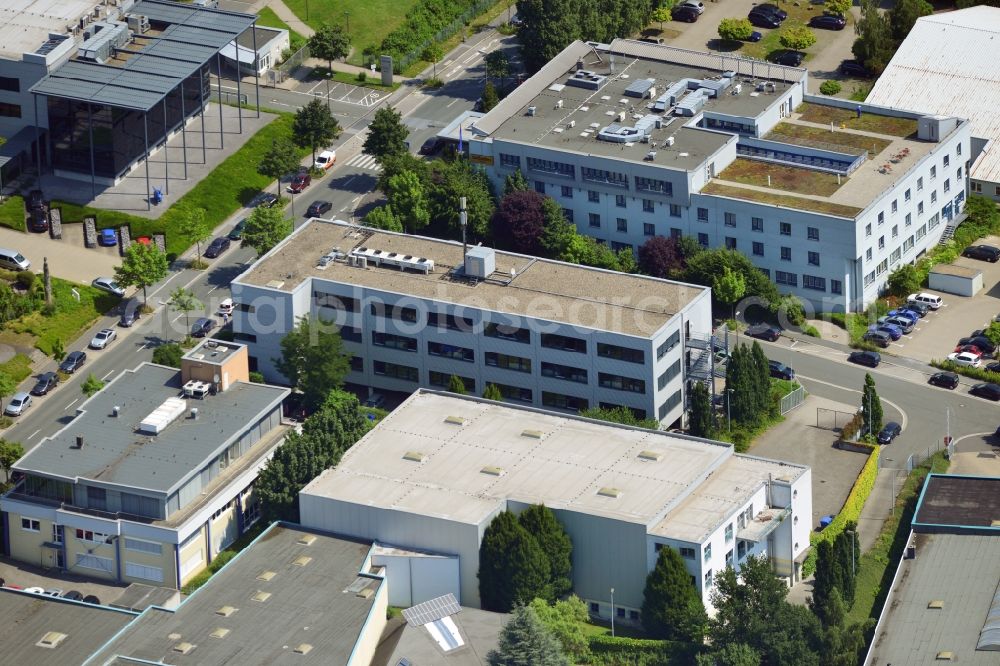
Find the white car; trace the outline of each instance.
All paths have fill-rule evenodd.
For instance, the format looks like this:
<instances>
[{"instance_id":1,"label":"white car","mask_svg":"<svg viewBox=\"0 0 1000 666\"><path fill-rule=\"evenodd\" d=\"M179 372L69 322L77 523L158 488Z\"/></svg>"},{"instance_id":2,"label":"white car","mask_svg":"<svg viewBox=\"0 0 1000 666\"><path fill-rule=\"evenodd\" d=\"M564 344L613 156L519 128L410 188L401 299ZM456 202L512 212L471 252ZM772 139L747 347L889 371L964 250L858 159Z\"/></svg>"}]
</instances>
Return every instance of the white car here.
<instances>
[{"instance_id":1,"label":"white car","mask_svg":"<svg viewBox=\"0 0 1000 666\"><path fill-rule=\"evenodd\" d=\"M94 349L104 349L109 343L117 338L117 334L115 330L106 328L99 331L92 339L89 346Z\"/></svg>"},{"instance_id":2,"label":"white car","mask_svg":"<svg viewBox=\"0 0 1000 666\"><path fill-rule=\"evenodd\" d=\"M92 286L96 288L122 298L126 291L118 285L112 277L98 277L92 281Z\"/></svg>"},{"instance_id":3,"label":"white car","mask_svg":"<svg viewBox=\"0 0 1000 666\"><path fill-rule=\"evenodd\" d=\"M970 352L958 352L956 353L949 354L948 359L957 365L968 367L979 367L982 362L980 357Z\"/></svg>"},{"instance_id":4,"label":"white car","mask_svg":"<svg viewBox=\"0 0 1000 666\"><path fill-rule=\"evenodd\" d=\"M912 302L921 303L933 310L939 309L943 303L943 299L939 296L924 292L920 292L922 293L910 294L907 299L908 302Z\"/></svg>"},{"instance_id":5,"label":"white car","mask_svg":"<svg viewBox=\"0 0 1000 666\"><path fill-rule=\"evenodd\" d=\"M705 9L704 3L699 0L683 0L675 6L677 7L688 7L696 10L699 15L703 13Z\"/></svg>"},{"instance_id":6,"label":"white car","mask_svg":"<svg viewBox=\"0 0 1000 666\"><path fill-rule=\"evenodd\" d=\"M218 313L221 315L231 315L234 309L234 303L232 298L226 298L219 304L218 309Z\"/></svg>"},{"instance_id":7,"label":"white car","mask_svg":"<svg viewBox=\"0 0 1000 666\"><path fill-rule=\"evenodd\" d=\"M326 170L330 169L336 163L336 153L332 150L325 150L316 159L314 163L315 168Z\"/></svg>"},{"instance_id":8,"label":"white car","mask_svg":"<svg viewBox=\"0 0 1000 666\"><path fill-rule=\"evenodd\" d=\"M36 586L24 588L25 592L36 594L44 594L45 592L44 588Z\"/></svg>"},{"instance_id":9,"label":"white car","mask_svg":"<svg viewBox=\"0 0 1000 666\"><path fill-rule=\"evenodd\" d=\"M27 392L18 392L10 400L4 410L4 414L11 416L18 416L24 413L32 404L32 398Z\"/></svg>"}]
</instances>

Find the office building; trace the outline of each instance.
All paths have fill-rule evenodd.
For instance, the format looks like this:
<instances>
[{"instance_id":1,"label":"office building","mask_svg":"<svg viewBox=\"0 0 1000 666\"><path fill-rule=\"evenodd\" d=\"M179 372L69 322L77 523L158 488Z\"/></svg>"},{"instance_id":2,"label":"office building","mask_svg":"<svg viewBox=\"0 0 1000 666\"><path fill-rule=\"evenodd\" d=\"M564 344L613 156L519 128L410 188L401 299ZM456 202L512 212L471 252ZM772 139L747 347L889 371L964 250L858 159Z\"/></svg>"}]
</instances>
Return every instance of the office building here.
<instances>
[{"instance_id":1,"label":"office building","mask_svg":"<svg viewBox=\"0 0 1000 666\"><path fill-rule=\"evenodd\" d=\"M347 382L380 390L411 392L419 387L447 387L452 374L462 379L469 393L481 394L489 383L497 386L507 401L575 412L591 407L627 407L643 418L657 419L665 426L683 419L686 379L707 377L714 369L708 338L712 331L710 290L704 287L586 267L476 247L463 254L463 244L313 219L261 258L232 283L235 338L248 346L252 365L269 380L283 380L273 361L281 356L280 341L301 317L313 317L339 329L346 349L353 354Z\"/></svg>"},{"instance_id":2,"label":"office building","mask_svg":"<svg viewBox=\"0 0 1000 666\"><path fill-rule=\"evenodd\" d=\"M811 472L807 467L737 454L730 445L677 434L636 428L466 397L421 390L415 393L354 445L335 468L328 469L299 492L302 525L375 542L379 548L392 549L392 557L381 556L392 602L399 595L413 604L451 592L463 605L478 606L479 545L484 532L497 513L541 503L553 510L573 541L573 591L587 603L592 615L638 624L646 577L663 547L676 548L707 607L716 577L727 566L739 567L751 555L767 556L778 576L798 581L799 564L808 551L811 526Z\"/></svg>"},{"instance_id":3,"label":"office building","mask_svg":"<svg viewBox=\"0 0 1000 666\"><path fill-rule=\"evenodd\" d=\"M936 244L964 207L970 143L970 123L952 113L934 116L809 95L806 91L807 71L727 54L707 53L620 39L609 45L574 42L465 132L470 161L483 165L498 186L518 169L536 190L557 200L578 230L616 248L637 248L652 236L691 236L706 247L728 247L746 255L776 283L782 293L794 294L820 311L858 311L884 290L889 273Z\"/></svg>"},{"instance_id":4,"label":"office building","mask_svg":"<svg viewBox=\"0 0 1000 666\"><path fill-rule=\"evenodd\" d=\"M287 427L281 423L281 405L289 389L248 382L247 350L243 345L206 340L183 356L181 370L145 363L110 380L103 389L82 403L68 425L30 450L12 469L23 478L0 501L4 524L4 552L16 561L122 582L133 582L180 588L258 520L258 504L253 491L257 474L283 439Z\"/></svg>"}]
</instances>

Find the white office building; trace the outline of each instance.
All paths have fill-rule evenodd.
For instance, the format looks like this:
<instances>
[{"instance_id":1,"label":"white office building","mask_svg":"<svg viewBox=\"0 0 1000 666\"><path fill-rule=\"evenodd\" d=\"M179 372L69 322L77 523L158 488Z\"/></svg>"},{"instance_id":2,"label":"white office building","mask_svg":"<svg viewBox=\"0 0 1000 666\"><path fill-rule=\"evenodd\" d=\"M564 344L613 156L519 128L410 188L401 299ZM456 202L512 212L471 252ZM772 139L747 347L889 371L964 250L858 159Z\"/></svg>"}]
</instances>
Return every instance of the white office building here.
<instances>
[{"instance_id":1,"label":"white office building","mask_svg":"<svg viewBox=\"0 0 1000 666\"><path fill-rule=\"evenodd\" d=\"M354 445L335 468L327 470L299 492L302 525L377 542L390 590L390 603L416 603L451 591L464 605L479 606L479 547L484 531L498 513L542 503L553 510L573 542L573 587L594 615L634 623L639 622L646 577L663 547L676 548L707 607L716 576L728 566L739 568L749 555L767 556L778 576L797 581L800 563L808 551L811 525L811 470L807 467L737 454L730 445L677 434L633 428L540 410L434 392L418 391Z\"/></svg>"},{"instance_id":2,"label":"white office building","mask_svg":"<svg viewBox=\"0 0 1000 666\"><path fill-rule=\"evenodd\" d=\"M469 393L481 394L489 383L497 386L508 401L575 412L590 407L628 407L642 417L655 418L666 426L683 418L687 368L703 374L712 371L707 339L712 332L709 288L585 267L472 246L464 257L462 244L313 219L261 258L231 284L236 308L233 321L236 340L248 345L252 365L270 379L282 379L273 361L281 356L280 342L302 316L326 321L340 329L345 348L354 354L347 382L382 390L411 392L419 387L447 388L452 375L462 378Z\"/></svg>"},{"instance_id":3,"label":"white office building","mask_svg":"<svg viewBox=\"0 0 1000 666\"><path fill-rule=\"evenodd\" d=\"M936 243L963 209L970 152L969 122L951 115L934 116L809 95L806 91L807 71L725 54L699 52L621 39L607 45L574 42L464 133L473 162L484 165L497 185L519 168L536 190L557 199L579 230L615 247L637 248L654 235L691 236L707 247L730 247L746 255L784 291L827 311L859 309L876 297L894 268L912 261Z\"/></svg>"}]
</instances>

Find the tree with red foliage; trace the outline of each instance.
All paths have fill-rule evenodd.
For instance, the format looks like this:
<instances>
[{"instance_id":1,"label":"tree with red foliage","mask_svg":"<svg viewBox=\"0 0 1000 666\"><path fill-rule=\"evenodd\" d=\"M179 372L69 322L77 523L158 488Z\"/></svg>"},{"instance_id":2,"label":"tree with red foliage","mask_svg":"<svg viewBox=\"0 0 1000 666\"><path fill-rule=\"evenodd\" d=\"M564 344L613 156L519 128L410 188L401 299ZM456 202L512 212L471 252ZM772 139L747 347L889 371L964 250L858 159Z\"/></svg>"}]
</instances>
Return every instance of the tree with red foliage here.
<instances>
[{"instance_id":1,"label":"tree with red foliage","mask_svg":"<svg viewBox=\"0 0 1000 666\"><path fill-rule=\"evenodd\" d=\"M675 277L684 267L684 256L679 242L674 237L653 236L638 248L638 260L640 269L643 273L660 278L666 278Z\"/></svg>"},{"instance_id":2,"label":"tree with red foliage","mask_svg":"<svg viewBox=\"0 0 1000 666\"><path fill-rule=\"evenodd\" d=\"M542 253L540 241L545 225L545 211L543 207L544 197L539 193L530 190L511 192L502 198L491 220L493 235L499 247L527 254L538 255Z\"/></svg>"}]
</instances>

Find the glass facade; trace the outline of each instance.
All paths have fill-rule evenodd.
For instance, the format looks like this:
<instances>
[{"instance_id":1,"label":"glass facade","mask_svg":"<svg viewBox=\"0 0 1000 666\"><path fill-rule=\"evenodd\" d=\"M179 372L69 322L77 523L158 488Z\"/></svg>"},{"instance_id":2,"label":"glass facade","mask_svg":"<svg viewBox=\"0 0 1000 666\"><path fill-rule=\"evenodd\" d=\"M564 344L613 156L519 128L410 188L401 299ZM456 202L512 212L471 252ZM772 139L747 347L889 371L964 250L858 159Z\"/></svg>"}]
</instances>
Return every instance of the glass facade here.
<instances>
[{"instance_id":1,"label":"glass facade","mask_svg":"<svg viewBox=\"0 0 1000 666\"><path fill-rule=\"evenodd\" d=\"M205 65L168 94L163 101L152 108L147 115L144 134L144 112L56 97L48 97L49 134L52 148L52 163L62 169L91 174L91 133L93 137L94 174L106 178L115 178L126 172L133 163L144 158L146 151L144 137L148 135L149 150L164 142L167 133L179 127L182 121L182 90L184 96L183 111L189 118L200 111L203 97L207 100L210 96L209 70Z\"/></svg>"}]
</instances>

